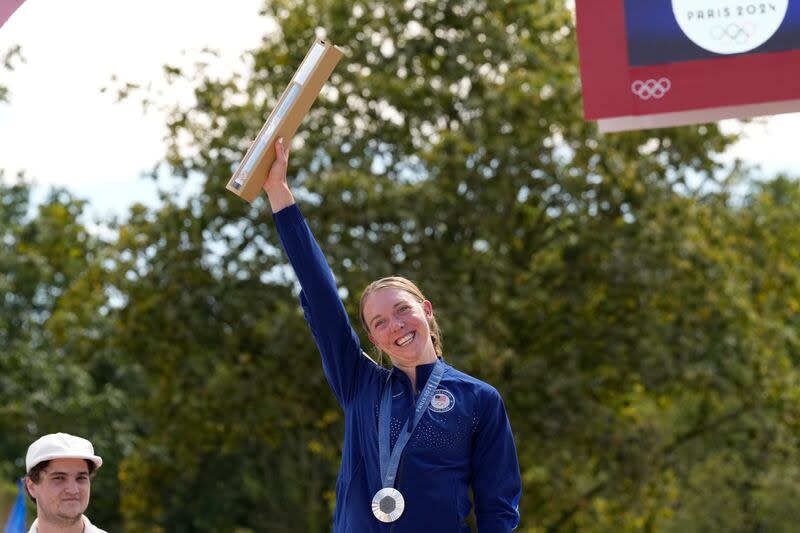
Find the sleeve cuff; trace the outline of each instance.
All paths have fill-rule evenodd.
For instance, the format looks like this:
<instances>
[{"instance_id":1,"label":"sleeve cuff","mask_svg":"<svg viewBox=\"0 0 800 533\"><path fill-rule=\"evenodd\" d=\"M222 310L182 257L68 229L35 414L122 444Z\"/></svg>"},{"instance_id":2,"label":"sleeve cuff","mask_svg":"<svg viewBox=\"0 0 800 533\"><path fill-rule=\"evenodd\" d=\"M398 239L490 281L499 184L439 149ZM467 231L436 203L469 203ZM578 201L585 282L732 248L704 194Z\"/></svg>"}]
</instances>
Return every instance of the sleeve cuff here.
<instances>
[{"instance_id":1,"label":"sleeve cuff","mask_svg":"<svg viewBox=\"0 0 800 533\"><path fill-rule=\"evenodd\" d=\"M277 222L287 222L298 218L302 218L298 205L295 203L284 208L277 212L272 212L273 219Z\"/></svg>"}]
</instances>

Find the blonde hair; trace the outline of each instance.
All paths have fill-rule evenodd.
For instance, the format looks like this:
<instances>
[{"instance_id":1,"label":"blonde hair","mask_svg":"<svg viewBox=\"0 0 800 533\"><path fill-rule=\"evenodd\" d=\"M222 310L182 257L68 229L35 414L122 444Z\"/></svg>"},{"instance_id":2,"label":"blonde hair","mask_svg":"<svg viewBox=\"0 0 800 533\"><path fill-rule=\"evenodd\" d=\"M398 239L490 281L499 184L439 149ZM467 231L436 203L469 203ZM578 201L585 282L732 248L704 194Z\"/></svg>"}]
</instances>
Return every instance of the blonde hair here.
<instances>
[{"instance_id":1,"label":"blonde hair","mask_svg":"<svg viewBox=\"0 0 800 533\"><path fill-rule=\"evenodd\" d=\"M420 289L411 281L406 278L399 276L390 276L375 281L371 283L366 287L361 296L359 310L361 323L368 334L370 331L364 315L364 308L367 297L371 294L381 289L388 288L396 288L404 291L410 294L421 304L426 299ZM442 356L443 352L441 332L434 316L428 322L430 330L430 334L436 356Z\"/></svg>"}]
</instances>

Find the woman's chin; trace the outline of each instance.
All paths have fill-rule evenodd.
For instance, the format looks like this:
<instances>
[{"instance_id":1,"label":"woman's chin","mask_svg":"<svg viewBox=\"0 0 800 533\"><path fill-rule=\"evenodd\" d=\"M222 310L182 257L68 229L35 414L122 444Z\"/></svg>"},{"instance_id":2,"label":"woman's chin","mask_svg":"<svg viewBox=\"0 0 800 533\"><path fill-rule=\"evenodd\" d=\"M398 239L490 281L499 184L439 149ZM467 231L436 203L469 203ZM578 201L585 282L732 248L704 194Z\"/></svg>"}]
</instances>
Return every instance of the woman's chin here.
<instances>
[{"instance_id":1,"label":"woman's chin","mask_svg":"<svg viewBox=\"0 0 800 533\"><path fill-rule=\"evenodd\" d=\"M405 366L423 364L426 362L425 357L425 352L422 350L406 350L398 349L391 352L387 352L396 367L399 364Z\"/></svg>"}]
</instances>

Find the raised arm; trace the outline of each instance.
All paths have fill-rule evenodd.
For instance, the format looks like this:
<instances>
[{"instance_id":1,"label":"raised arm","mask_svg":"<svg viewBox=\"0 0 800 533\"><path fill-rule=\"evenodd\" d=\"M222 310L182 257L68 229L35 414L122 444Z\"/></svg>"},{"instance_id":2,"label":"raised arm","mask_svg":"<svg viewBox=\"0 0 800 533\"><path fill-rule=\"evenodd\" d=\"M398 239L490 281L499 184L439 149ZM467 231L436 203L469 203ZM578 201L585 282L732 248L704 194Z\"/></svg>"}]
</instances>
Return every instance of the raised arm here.
<instances>
[{"instance_id":1,"label":"raised arm","mask_svg":"<svg viewBox=\"0 0 800 533\"><path fill-rule=\"evenodd\" d=\"M322 356L323 368L327 379L341 405L346 405L350 402L364 373L376 365L363 354L358 336L351 326L348 316L340 299L333 275L323 253L296 205L287 182L288 151L284 147L281 139L276 144L276 158L264 187L268 197L282 245L301 285L301 301L306 319Z\"/></svg>"}]
</instances>

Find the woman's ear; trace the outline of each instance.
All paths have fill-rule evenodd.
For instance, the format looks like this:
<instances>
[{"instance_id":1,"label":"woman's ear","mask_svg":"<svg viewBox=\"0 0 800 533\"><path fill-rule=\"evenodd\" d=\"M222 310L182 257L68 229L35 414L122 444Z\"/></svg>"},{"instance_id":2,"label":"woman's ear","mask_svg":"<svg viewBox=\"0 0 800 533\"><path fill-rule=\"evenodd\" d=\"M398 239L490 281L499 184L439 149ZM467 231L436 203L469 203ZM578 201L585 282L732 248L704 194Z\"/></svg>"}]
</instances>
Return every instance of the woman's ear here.
<instances>
[{"instance_id":1,"label":"woman's ear","mask_svg":"<svg viewBox=\"0 0 800 533\"><path fill-rule=\"evenodd\" d=\"M431 301L425 300L422 303L423 309L425 313L426 318L430 320L431 319L433 318L433 313Z\"/></svg>"}]
</instances>

